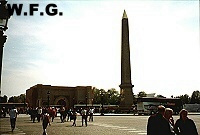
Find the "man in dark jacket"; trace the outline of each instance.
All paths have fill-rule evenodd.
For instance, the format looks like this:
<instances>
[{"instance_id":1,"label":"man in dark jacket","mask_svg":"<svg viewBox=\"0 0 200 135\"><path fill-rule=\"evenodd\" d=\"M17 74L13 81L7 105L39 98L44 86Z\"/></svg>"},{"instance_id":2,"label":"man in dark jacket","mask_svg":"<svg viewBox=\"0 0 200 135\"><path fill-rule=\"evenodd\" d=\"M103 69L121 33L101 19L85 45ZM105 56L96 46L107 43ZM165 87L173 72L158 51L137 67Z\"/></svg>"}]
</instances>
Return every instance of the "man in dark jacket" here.
<instances>
[{"instance_id":1,"label":"man in dark jacket","mask_svg":"<svg viewBox=\"0 0 200 135\"><path fill-rule=\"evenodd\" d=\"M147 125L147 135L172 135L168 121L163 117L163 116L165 112L165 107L161 105L159 106L158 107L158 113L149 117Z\"/></svg>"}]
</instances>

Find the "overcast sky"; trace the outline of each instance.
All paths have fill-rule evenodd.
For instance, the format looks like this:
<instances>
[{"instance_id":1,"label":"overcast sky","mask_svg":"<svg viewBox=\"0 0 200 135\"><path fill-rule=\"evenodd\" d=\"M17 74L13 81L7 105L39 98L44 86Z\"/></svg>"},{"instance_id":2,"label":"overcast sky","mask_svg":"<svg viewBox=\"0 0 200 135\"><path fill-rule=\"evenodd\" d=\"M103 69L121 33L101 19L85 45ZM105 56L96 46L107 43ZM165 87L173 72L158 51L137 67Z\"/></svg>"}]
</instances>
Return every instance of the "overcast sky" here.
<instances>
[{"instance_id":1,"label":"overcast sky","mask_svg":"<svg viewBox=\"0 0 200 135\"><path fill-rule=\"evenodd\" d=\"M135 86L132 93L137 94L141 91L148 93L154 93L169 97L172 95L177 96L187 94L191 96L192 92L196 90L200 90L200 56L199 33L199 1L125 1L102 1L98 0L92 1L73 1L63 0L53 1L45 0L42 2L38 1L18 0L18 3L14 0L9 0L10 4L19 3L24 4L23 11L28 11L28 4L36 3L39 4L39 11L43 11L46 5L50 3L57 4L59 12L63 12L63 16L39 16L39 12L35 12L35 16L19 16L13 15L7 24L9 28L6 32L8 38L4 48L2 76L2 95L13 96L23 94L28 89L36 84L40 84L56 86L92 86L101 89L107 90L111 88L118 90L121 82L121 19L125 8L129 21L130 41L132 80L132 84Z\"/></svg>"}]
</instances>

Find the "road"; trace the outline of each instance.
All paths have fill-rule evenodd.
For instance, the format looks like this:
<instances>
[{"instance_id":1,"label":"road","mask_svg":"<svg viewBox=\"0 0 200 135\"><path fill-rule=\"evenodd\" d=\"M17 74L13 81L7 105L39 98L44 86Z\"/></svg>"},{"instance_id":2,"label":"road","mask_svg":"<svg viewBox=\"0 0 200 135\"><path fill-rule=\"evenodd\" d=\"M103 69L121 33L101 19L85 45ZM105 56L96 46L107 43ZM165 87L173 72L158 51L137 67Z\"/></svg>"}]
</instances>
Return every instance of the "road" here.
<instances>
[{"instance_id":1,"label":"road","mask_svg":"<svg viewBox=\"0 0 200 135\"><path fill-rule=\"evenodd\" d=\"M61 123L59 117L55 118L54 122L52 122L51 126L48 126L47 131L48 135L101 135L124 135L122 134L129 135L146 135L146 126L147 120L149 116L136 116L130 115L126 116L122 115L116 116L117 115L101 116L98 115L94 116L94 122L88 122L88 126L87 127L83 126L82 128L81 123L81 118L79 115L77 121L77 125L76 127L72 127L72 122L69 122ZM17 123L16 128L13 133L11 132L10 127L9 118L1 118L0 121L0 134L3 135L15 134L20 135L42 135L42 128L41 121L39 124L38 122L34 123L30 121L30 117L27 115L19 115L17 119ZM197 127L199 134L200 132L200 115L198 114L193 114L188 117L194 120ZM179 116L173 116L175 120L179 118Z\"/></svg>"}]
</instances>

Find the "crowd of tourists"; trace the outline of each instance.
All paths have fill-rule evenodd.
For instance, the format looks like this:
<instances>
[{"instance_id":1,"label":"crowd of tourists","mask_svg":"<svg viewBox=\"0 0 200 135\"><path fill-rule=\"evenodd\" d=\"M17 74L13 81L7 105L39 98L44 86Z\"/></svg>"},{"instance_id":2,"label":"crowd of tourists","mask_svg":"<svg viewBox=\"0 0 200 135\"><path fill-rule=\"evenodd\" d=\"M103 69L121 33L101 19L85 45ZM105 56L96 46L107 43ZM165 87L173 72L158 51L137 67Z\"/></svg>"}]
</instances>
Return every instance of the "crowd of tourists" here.
<instances>
[{"instance_id":1,"label":"crowd of tourists","mask_svg":"<svg viewBox=\"0 0 200 135\"><path fill-rule=\"evenodd\" d=\"M160 105L156 114L155 115L151 115L148 119L147 126L147 135L198 135L197 129L195 124L193 120L189 118L188 117L188 111L184 109L181 110L179 114L180 114L180 118L176 120L176 123L174 120L172 115L174 111L170 108L165 108L164 106ZM48 125L51 125L51 122L53 122L55 117L59 115L58 114L59 112L60 122L62 123L70 121L74 121L73 122L71 126L76 126L77 115L81 117L81 122L82 126L87 126L87 122L89 121L93 121L94 108L88 108L72 109L74 108L67 109L66 107L56 108L52 107L44 108L39 107L37 108L29 108L28 107L27 112L30 116L31 120L34 124L36 120L36 118L39 123L42 119L43 135L47 134L46 130ZM18 112L16 108L14 107L9 111L11 128L12 132L15 129L15 125Z\"/></svg>"},{"instance_id":2,"label":"crowd of tourists","mask_svg":"<svg viewBox=\"0 0 200 135\"><path fill-rule=\"evenodd\" d=\"M62 107L58 108L54 107L39 107L33 108L29 107L31 108L27 108L27 114L30 115L30 120L34 123L35 123L37 119L37 123L38 122L42 121L43 133L43 135L45 135L47 134L46 130L48 125L51 125L51 122L53 122L55 117L59 115L61 122L62 123L70 121L74 120L73 121L72 126L76 126L76 122L77 116L81 116L82 122L82 127L85 123L85 126L87 126L87 121L93 121L94 108L85 108L75 109L77 108L71 109L73 108L67 109L67 107ZM18 110L13 106L13 108L9 110L10 120L11 127L12 133L15 128L17 115L19 114ZM89 116L89 120L88 118Z\"/></svg>"}]
</instances>

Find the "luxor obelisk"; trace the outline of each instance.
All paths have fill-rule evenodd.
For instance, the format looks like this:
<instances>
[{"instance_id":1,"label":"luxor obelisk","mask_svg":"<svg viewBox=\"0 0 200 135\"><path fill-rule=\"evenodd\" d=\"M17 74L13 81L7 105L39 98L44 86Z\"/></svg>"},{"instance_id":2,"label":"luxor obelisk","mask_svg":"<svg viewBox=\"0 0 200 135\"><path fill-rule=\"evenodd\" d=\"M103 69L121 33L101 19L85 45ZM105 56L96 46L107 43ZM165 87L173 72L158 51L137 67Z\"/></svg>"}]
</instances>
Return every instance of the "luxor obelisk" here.
<instances>
[{"instance_id":1,"label":"luxor obelisk","mask_svg":"<svg viewBox=\"0 0 200 135\"><path fill-rule=\"evenodd\" d=\"M131 107L133 104L133 93L132 89L134 86L133 84L132 86L131 76L131 72L130 55L129 37L129 32L128 19L125 9L123 14L122 21L122 29L121 46L121 84L119 85L120 89L121 99L120 106L123 107Z\"/></svg>"}]
</instances>

